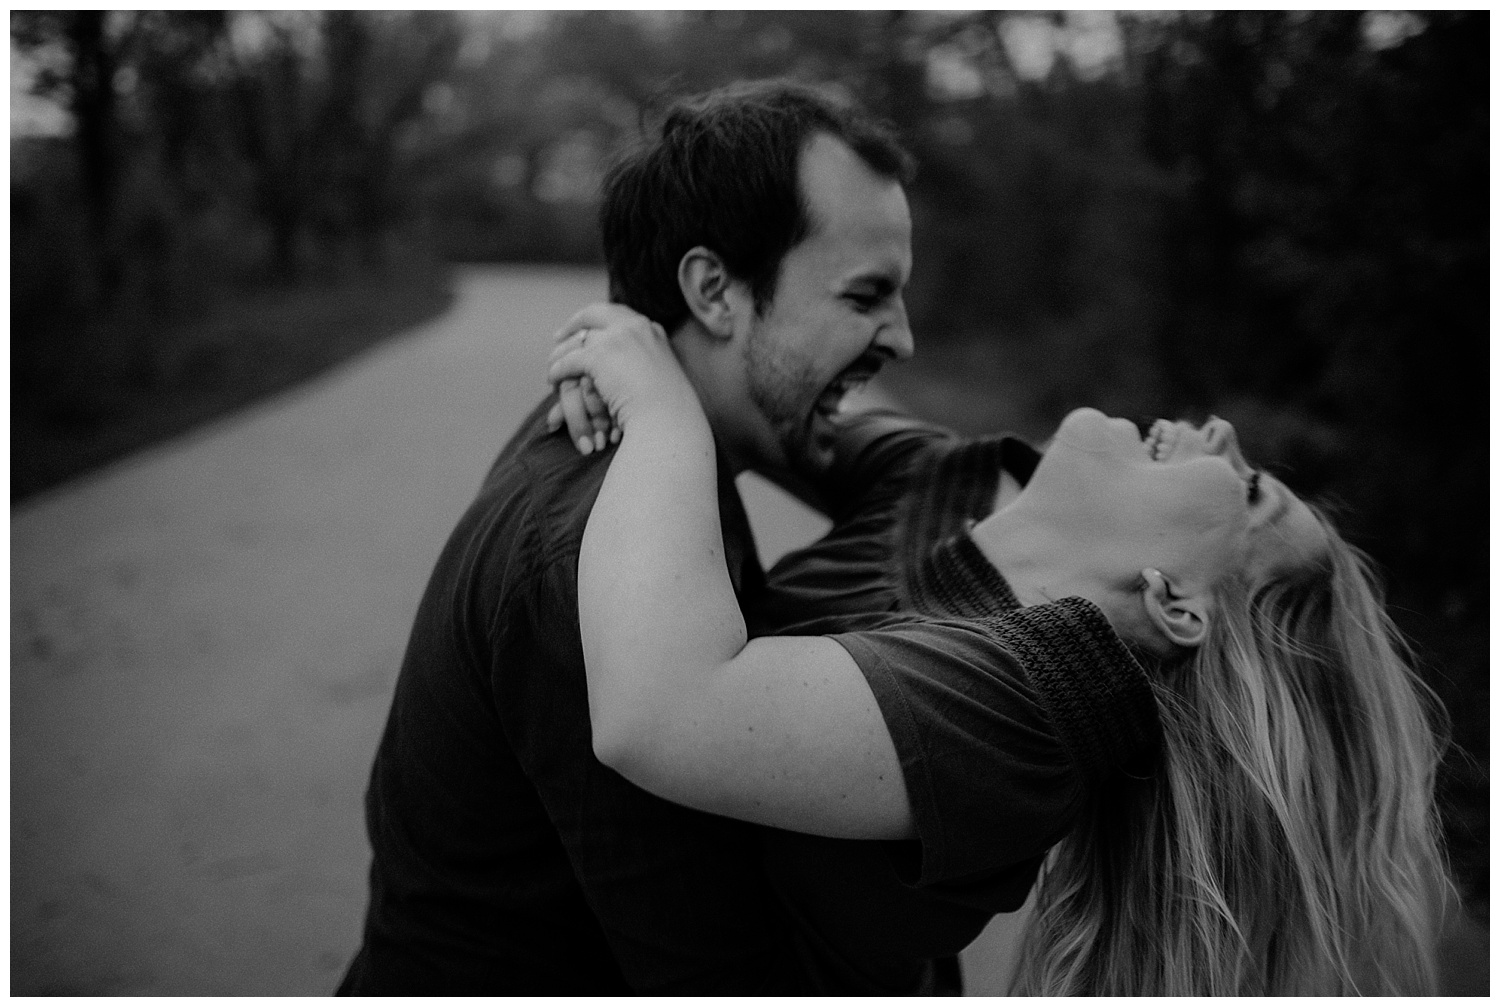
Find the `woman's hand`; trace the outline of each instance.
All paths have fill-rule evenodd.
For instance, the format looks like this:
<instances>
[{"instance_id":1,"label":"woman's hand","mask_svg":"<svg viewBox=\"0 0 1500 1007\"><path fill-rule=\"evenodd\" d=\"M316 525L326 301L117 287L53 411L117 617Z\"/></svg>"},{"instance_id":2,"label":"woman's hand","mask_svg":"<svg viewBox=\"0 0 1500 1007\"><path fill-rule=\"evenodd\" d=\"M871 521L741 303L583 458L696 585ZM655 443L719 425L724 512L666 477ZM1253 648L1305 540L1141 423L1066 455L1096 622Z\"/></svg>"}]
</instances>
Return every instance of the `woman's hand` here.
<instances>
[{"instance_id":1,"label":"woman's hand","mask_svg":"<svg viewBox=\"0 0 1500 1007\"><path fill-rule=\"evenodd\" d=\"M672 353L664 329L623 305L602 303L588 306L571 317L555 336L556 345L549 359L549 380L557 387L559 399L547 417L552 430L567 425L570 438L584 455L619 441L629 418L644 409L678 409L700 411L696 396Z\"/></svg>"},{"instance_id":2,"label":"woman's hand","mask_svg":"<svg viewBox=\"0 0 1500 1007\"><path fill-rule=\"evenodd\" d=\"M587 455L621 439L621 429L615 426L607 408L587 376L576 379L567 379L555 385L557 400L550 409L547 419L549 433L554 433L566 426L571 439L582 455Z\"/></svg>"}]
</instances>

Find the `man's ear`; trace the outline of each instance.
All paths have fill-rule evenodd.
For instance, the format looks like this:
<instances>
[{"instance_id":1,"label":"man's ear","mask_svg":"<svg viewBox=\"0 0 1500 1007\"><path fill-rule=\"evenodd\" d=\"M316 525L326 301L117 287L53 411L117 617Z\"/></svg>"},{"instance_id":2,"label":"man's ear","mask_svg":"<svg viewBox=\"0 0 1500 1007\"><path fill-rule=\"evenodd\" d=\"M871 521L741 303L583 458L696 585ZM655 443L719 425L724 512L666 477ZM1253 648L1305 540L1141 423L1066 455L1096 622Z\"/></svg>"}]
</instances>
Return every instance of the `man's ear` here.
<instances>
[{"instance_id":1,"label":"man's ear","mask_svg":"<svg viewBox=\"0 0 1500 1007\"><path fill-rule=\"evenodd\" d=\"M1166 577L1157 569L1142 570L1142 578L1144 582L1143 603L1147 618L1166 639L1177 646L1192 648L1200 646L1206 637L1212 607L1206 594L1196 593L1178 594Z\"/></svg>"},{"instance_id":2,"label":"man's ear","mask_svg":"<svg viewBox=\"0 0 1500 1007\"><path fill-rule=\"evenodd\" d=\"M684 254L679 264L678 279L680 289L691 313L711 335L724 339L734 336L736 316L739 306L733 279L719 256L703 246L696 246Z\"/></svg>"}]
</instances>

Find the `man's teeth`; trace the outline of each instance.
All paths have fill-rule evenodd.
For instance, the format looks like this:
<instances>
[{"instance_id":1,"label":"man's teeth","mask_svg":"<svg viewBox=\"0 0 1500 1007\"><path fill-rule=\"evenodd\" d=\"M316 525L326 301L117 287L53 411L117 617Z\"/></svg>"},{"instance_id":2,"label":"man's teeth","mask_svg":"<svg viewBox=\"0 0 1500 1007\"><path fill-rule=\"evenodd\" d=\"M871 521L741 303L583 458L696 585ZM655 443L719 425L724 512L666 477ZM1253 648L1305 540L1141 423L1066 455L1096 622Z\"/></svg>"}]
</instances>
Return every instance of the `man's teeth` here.
<instances>
[{"instance_id":1,"label":"man's teeth","mask_svg":"<svg viewBox=\"0 0 1500 1007\"><path fill-rule=\"evenodd\" d=\"M823 394L818 399L818 410L827 415L834 415L841 412L850 395L858 391L868 382L869 378L864 376L852 376L838 378L828 386Z\"/></svg>"}]
</instances>

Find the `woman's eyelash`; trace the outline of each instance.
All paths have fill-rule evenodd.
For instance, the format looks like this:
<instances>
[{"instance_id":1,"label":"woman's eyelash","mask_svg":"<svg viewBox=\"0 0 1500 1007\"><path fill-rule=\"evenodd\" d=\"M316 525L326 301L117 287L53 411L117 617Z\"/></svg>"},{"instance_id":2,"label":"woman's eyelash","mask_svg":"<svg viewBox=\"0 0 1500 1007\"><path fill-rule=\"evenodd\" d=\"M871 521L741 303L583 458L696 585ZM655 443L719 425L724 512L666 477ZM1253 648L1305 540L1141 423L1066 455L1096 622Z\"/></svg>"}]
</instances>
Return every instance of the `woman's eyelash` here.
<instances>
[{"instance_id":1,"label":"woman's eyelash","mask_svg":"<svg viewBox=\"0 0 1500 1007\"><path fill-rule=\"evenodd\" d=\"M1253 471L1247 479L1247 499L1249 504L1253 506L1259 502L1261 498L1260 479L1261 473L1258 471Z\"/></svg>"}]
</instances>

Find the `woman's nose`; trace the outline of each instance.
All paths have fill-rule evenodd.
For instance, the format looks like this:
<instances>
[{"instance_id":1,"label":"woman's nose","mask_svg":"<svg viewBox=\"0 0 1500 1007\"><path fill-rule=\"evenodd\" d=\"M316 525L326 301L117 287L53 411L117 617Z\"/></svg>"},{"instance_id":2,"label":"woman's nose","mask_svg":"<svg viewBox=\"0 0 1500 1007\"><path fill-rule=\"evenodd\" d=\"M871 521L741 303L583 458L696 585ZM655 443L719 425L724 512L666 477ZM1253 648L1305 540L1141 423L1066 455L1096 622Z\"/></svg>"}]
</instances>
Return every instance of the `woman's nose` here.
<instances>
[{"instance_id":1,"label":"woman's nose","mask_svg":"<svg viewBox=\"0 0 1500 1007\"><path fill-rule=\"evenodd\" d=\"M1207 449L1210 453L1223 456L1239 467L1245 464L1238 444L1236 431L1229 422L1217 417L1210 417L1203 429Z\"/></svg>"}]
</instances>

